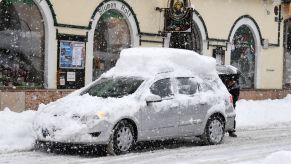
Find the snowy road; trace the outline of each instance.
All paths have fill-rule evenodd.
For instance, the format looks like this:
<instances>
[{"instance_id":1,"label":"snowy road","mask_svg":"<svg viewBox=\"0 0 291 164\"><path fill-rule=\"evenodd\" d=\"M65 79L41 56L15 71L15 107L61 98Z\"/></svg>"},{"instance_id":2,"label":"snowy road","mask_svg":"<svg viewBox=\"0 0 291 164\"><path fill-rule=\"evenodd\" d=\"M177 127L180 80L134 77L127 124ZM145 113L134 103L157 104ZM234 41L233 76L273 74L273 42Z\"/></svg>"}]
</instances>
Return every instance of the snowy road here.
<instances>
[{"instance_id":1,"label":"snowy road","mask_svg":"<svg viewBox=\"0 0 291 164\"><path fill-rule=\"evenodd\" d=\"M260 163L264 158L274 152L285 150L290 151L291 149L291 126L285 127L264 129L248 130L238 130L238 138L231 138L226 136L223 144L212 146L200 146L199 143L194 143L187 141L178 144L174 146L165 145L166 149L163 149L159 146L140 152L140 151L120 156L98 156L92 157L76 155L70 155L65 153L61 154L46 153L38 151L32 152L17 152L5 154L0 154L0 163L20 163L24 164L37 163L52 163L56 164L61 163L107 163L105 164L114 163L120 163L118 164L127 163L206 163L242 163L251 161L250 163L255 161Z\"/></svg>"}]
</instances>

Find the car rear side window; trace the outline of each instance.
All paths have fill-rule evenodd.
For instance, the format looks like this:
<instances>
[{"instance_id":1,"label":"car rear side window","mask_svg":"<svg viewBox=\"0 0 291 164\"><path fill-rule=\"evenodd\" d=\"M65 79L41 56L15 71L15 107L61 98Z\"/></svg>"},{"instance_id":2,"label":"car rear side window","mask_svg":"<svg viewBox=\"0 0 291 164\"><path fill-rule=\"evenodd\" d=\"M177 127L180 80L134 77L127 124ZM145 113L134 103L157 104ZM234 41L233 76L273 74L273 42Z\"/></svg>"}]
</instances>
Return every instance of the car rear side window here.
<instances>
[{"instance_id":1,"label":"car rear side window","mask_svg":"<svg viewBox=\"0 0 291 164\"><path fill-rule=\"evenodd\" d=\"M173 93L171 89L171 82L169 78L165 78L167 79L162 79L155 82L150 88L151 93L156 94L154 95L159 95L161 98L168 97L172 95L173 95Z\"/></svg>"},{"instance_id":2,"label":"car rear side window","mask_svg":"<svg viewBox=\"0 0 291 164\"><path fill-rule=\"evenodd\" d=\"M198 89L198 84L195 80L195 78L183 77L179 78L177 78L178 83L177 84L179 94L190 95L192 95L196 93Z\"/></svg>"}]
</instances>

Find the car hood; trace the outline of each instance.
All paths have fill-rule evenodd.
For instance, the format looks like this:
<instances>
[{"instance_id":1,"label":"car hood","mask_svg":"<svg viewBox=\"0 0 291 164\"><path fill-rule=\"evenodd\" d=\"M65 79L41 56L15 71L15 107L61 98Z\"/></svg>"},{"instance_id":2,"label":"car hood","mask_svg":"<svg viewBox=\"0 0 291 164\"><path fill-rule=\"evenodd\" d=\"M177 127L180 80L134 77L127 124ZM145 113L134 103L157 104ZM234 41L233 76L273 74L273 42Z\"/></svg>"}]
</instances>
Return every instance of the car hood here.
<instances>
[{"instance_id":1,"label":"car hood","mask_svg":"<svg viewBox=\"0 0 291 164\"><path fill-rule=\"evenodd\" d=\"M38 110L41 115L60 116L72 118L73 117L80 117L85 116L94 115L98 112L106 113L107 119L113 120L119 118L123 116L132 116L137 112L141 105L138 101L135 96L131 95L132 96L126 96L122 98L106 98L94 97L86 94L81 96L79 95L69 96L58 100L47 105L40 105Z\"/></svg>"}]
</instances>

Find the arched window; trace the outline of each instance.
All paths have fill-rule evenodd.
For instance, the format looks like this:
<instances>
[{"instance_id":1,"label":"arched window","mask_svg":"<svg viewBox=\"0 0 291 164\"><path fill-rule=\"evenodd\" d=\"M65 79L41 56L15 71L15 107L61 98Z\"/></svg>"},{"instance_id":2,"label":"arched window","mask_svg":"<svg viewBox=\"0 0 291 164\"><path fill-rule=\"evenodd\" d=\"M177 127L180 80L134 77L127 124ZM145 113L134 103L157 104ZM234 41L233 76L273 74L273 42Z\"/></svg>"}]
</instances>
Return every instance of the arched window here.
<instances>
[{"instance_id":1,"label":"arched window","mask_svg":"<svg viewBox=\"0 0 291 164\"><path fill-rule=\"evenodd\" d=\"M254 81L255 73L255 66L256 56L255 58L256 50L256 45L253 33L247 25L241 25L237 30L234 35L232 42L233 42L233 45L231 49L231 65L235 66L241 73L240 81L239 81L242 88L254 88L255 79Z\"/></svg>"},{"instance_id":2,"label":"arched window","mask_svg":"<svg viewBox=\"0 0 291 164\"><path fill-rule=\"evenodd\" d=\"M192 27L192 32L173 32L171 35L169 46L171 48L175 48L184 49L193 50L198 53L201 53L202 51L202 40L201 33L199 29L199 28L195 22L193 22Z\"/></svg>"},{"instance_id":3,"label":"arched window","mask_svg":"<svg viewBox=\"0 0 291 164\"><path fill-rule=\"evenodd\" d=\"M32 1L7 1L5 0L0 2L0 72L0 87L7 87L5 86L14 87L12 86L21 87L43 87L44 83L44 22L41 13L36 4Z\"/></svg>"},{"instance_id":4,"label":"arched window","mask_svg":"<svg viewBox=\"0 0 291 164\"><path fill-rule=\"evenodd\" d=\"M117 10L112 9L105 12L100 18L97 24L94 35L94 50L93 55L94 53L93 68L93 80L98 78L101 74L113 67L114 67L119 57L120 52L122 49L131 47L131 39L130 30L126 18Z\"/></svg>"}]
</instances>

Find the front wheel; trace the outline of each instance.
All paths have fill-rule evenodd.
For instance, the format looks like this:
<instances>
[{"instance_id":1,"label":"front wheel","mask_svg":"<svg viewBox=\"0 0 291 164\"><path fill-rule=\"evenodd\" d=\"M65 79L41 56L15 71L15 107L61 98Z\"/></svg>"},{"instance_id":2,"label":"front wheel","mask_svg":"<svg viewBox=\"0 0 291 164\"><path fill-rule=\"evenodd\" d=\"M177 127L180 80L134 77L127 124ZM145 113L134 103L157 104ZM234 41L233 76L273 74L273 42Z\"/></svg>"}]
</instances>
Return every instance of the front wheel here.
<instances>
[{"instance_id":1,"label":"front wheel","mask_svg":"<svg viewBox=\"0 0 291 164\"><path fill-rule=\"evenodd\" d=\"M107 146L107 151L109 154L116 155L124 154L130 151L135 143L134 130L133 125L128 122L124 120L119 122L114 129L113 132L112 136L111 136L109 144Z\"/></svg>"},{"instance_id":2,"label":"front wheel","mask_svg":"<svg viewBox=\"0 0 291 164\"><path fill-rule=\"evenodd\" d=\"M205 143L205 144L209 145L213 145L220 144L223 140L225 132L225 125L221 117L217 116L213 116L209 118L206 124L206 125L204 133L201 138Z\"/></svg>"}]
</instances>

